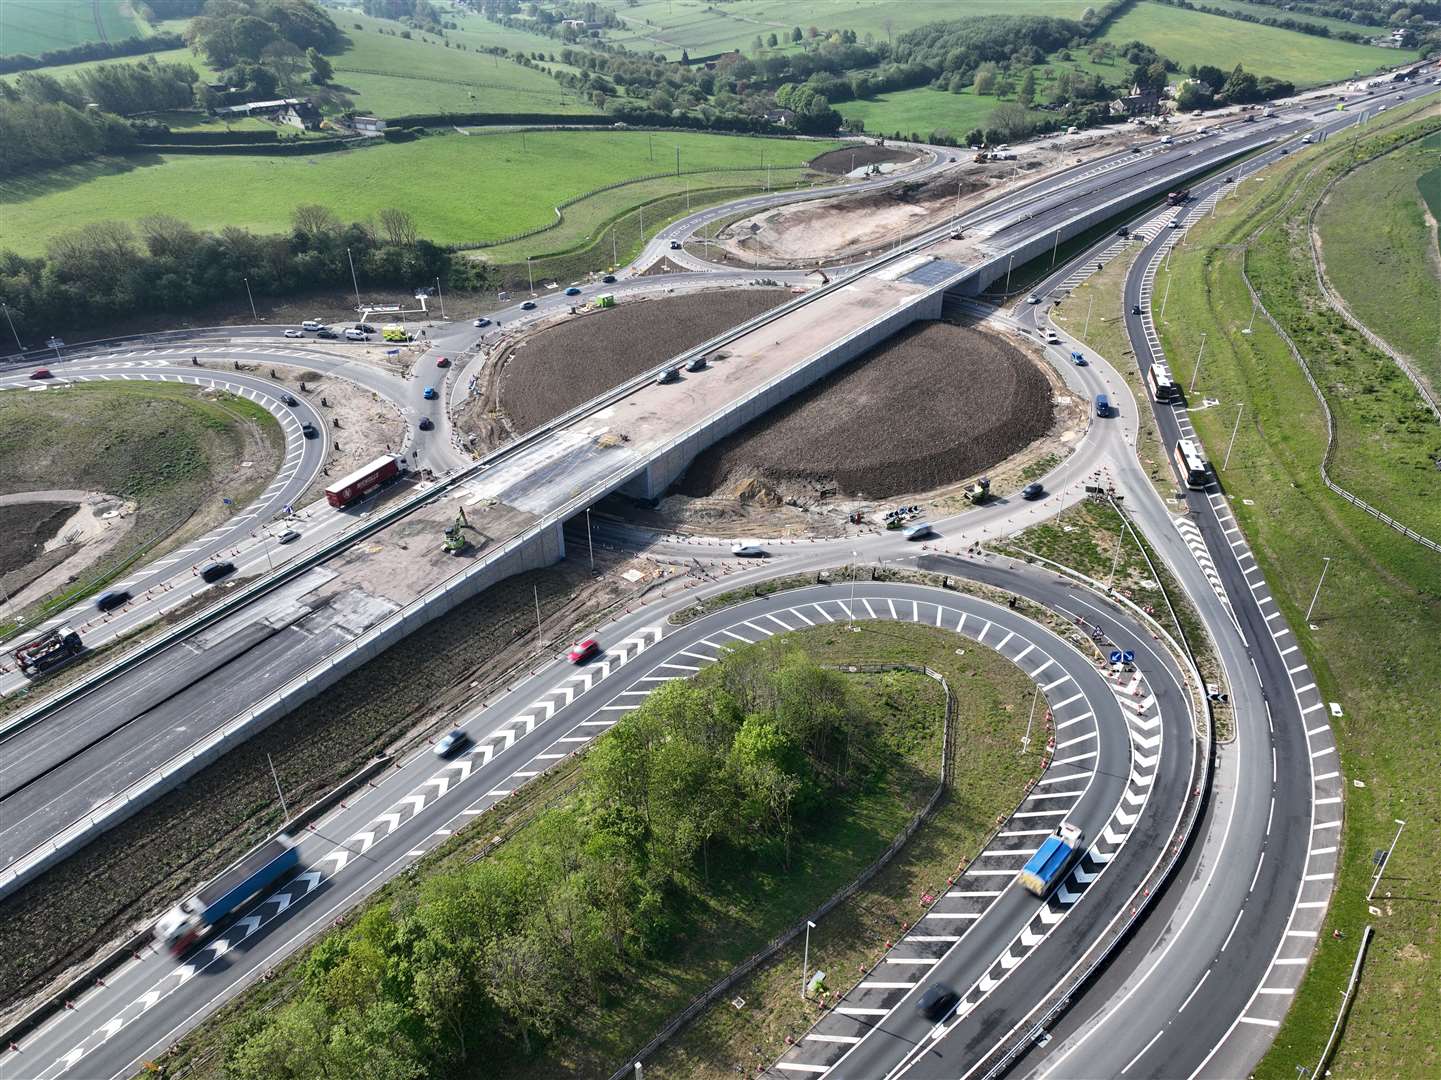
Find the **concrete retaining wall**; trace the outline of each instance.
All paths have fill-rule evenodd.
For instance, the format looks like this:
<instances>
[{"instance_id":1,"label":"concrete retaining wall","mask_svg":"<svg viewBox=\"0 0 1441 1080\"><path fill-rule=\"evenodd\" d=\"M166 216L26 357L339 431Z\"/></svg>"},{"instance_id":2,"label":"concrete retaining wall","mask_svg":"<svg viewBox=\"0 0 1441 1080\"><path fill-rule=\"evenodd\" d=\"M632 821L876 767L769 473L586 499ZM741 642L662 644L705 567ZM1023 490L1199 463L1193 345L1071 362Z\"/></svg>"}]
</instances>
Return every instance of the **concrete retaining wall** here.
<instances>
[{"instance_id":1,"label":"concrete retaining wall","mask_svg":"<svg viewBox=\"0 0 1441 1080\"><path fill-rule=\"evenodd\" d=\"M724 415L685 435L663 452L622 488L625 493L640 498L658 498L685 470L698 455L710 446L880 343L917 320L934 320L940 317L944 294L940 289L918 296L905 307L873 322L809 358L738 404Z\"/></svg>"},{"instance_id":2,"label":"concrete retaining wall","mask_svg":"<svg viewBox=\"0 0 1441 1080\"><path fill-rule=\"evenodd\" d=\"M0 871L0 898L10 894L171 790L220 757L308 701L421 626L509 576L554 564L566 554L561 522L536 529L509 543L498 556L466 573L459 574L424 599L401 609L319 664L190 747L142 781L104 803L49 842Z\"/></svg>"}]
</instances>

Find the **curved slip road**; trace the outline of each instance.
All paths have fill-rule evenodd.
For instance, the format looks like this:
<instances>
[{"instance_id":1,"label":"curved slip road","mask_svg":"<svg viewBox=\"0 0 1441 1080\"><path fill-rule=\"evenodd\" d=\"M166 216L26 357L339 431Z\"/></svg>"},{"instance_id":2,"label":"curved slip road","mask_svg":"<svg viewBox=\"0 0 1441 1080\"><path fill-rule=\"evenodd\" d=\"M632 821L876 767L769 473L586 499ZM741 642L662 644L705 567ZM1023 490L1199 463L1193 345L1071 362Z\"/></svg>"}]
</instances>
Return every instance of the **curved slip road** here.
<instances>
[{"instance_id":1,"label":"curved slip road","mask_svg":"<svg viewBox=\"0 0 1441 1080\"><path fill-rule=\"evenodd\" d=\"M615 643L606 654L581 669L554 661L499 700L476 708L459 720L477 740L469 754L443 764L423 749L301 837L303 870L294 880L251 909L221 937L182 963L152 951L115 973L0 1061L7 1077L118 1076L160 1049L318 929L467 820L610 726L662 681L691 674L725 647L803 627L845 622L850 601L850 586L823 586L783 593L676 628L657 622L661 610L636 612L603 631L602 644ZM1124 775L1095 769L1077 803L1079 812L1103 825L1126 784L1128 749L1122 706L1090 660L1011 610L967 595L916 586L859 583L855 601L857 616L889 619L892 605L899 619L954 626L965 614L968 632L1000 646L1003 655L1019 657L1028 673L1042 666L1037 651L1052 661L1042 673L1056 702L1070 679L1100 708L1077 711L1078 702L1067 702L1062 713L1082 731L1095 713L1096 729L1058 770L1082 777L1090 746ZM1073 606L1072 590L1038 574L997 572L1004 581L1044 602ZM1036 644L1029 655L1020 643L1023 636Z\"/></svg>"}]
</instances>

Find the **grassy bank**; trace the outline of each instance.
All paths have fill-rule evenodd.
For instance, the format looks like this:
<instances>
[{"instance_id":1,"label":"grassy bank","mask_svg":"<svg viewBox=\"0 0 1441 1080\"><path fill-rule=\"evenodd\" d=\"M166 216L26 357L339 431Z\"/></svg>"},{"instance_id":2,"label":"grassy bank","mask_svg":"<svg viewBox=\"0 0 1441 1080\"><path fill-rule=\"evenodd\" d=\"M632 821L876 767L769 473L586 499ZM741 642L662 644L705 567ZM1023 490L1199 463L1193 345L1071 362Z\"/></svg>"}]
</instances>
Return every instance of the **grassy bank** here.
<instances>
[{"instance_id":1,"label":"grassy bank","mask_svg":"<svg viewBox=\"0 0 1441 1080\"><path fill-rule=\"evenodd\" d=\"M668 909L666 944L657 954L628 960L623 978L607 981L602 1009L576 984L563 1020L530 1056L504 1049L496 1030L472 1043L471 1057L485 1056L487 1076L606 1075L701 989L850 880L877 855L931 793L939 768L942 706L937 683L917 674L844 675L877 752L866 750L867 781L828 803L824 815L796 834L789 870L772 857L752 858L712 847L708 879L697 871ZM988 833L996 815L1019 799L1028 766L1017 752L1031 687L1019 672L983 649L956 656L954 636L929 628L900 625L871 628L857 635L822 629L786 637L817 662L906 661L945 669L960 704L957 789L965 794L947 804L935 826L922 831L887 874L822 923L828 943L813 935L812 958L843 970L850 956L871 955L913 910L921 888L934 885ZM771 1055L808 1015L798 1002L783 1003L795 997L788 953L739 991L749 1005L740 1016L728 1002L693 1026L675 1046L687 1064L669 1067L671 1075L729 1074L733 1053L748 1057L759 1041ZM443 875L456 873L497 834L507 837L486 872L504 873L530 858L545 822L510 828L492 810L429 858L419 879L393 881L369 905L378 916L403 918L423 896L435 896ZM300 956L253 996L243 999L187 1040L174 1066L200 1065L191 1076L227 1076L219 1056L207 1056L235 1035L254 1033L266 1014L263 999L283 998L315 961ZM581 772L622 733L619 728L596 747ZM309 955L339 955L327 937ZM375 921L364 914L347 922L360 927ZM555 783L562 800L568 785Z\"/></svg>"},{"instance_id":2,"label":"grassy bank","mask_svg":"<svg viewBox=\"0 0 1441 1080\"><path fill-rule=\"evenodd\" d=\"M1137 4L1108 27L1105 39L1118 45L1138 39L1185 67L1192 65L1217 65L1227 72L1240 63L1248 72L1293 81L1299 88L1351 77L1415 60L1416 52L1345 42L1144 1Z\"/></svg>"},{"instance_id":3,"label":"grassy bank","mask_svg":"<svg viewBox=\"0 0 1441 1080\"><path fill-rule=\"evenodd\" d=\"M0 494L55 489L69 489L110 494L135 505L129 536L60 594L71 601L92 590L91 578L102 577L138 545L168 534L165 544L172 547L229 516L235 507L246 506L270 480L279 466L284 444L278 423L265 409L251 401L226 394L203 394L190 387L108 383L0 393L0 457L7 465L0 472Z\"/></svg>"},{"instance_id":4,"label":"grassy bank","mask_svg":"<svg viewBox=\"0 0 1441 1080\"><path fill-rule=\"evenodd\" d=\"M750 165L799 165L834 147L835 143L673 132L653 133L630 131L488 133L477 130L474 134L436 134L418 141L303 157L168 155L92 162L0 183L0 211L6 218L8 244L25 255L43 251L47 239L62 230L100 220L134 220L150 214L170 214L207 230L235 226L263 233L288 231L295 206L322 201L344 221L367 220L384 207L406 207L414 216L420 235L439 243L471 244L493 242L554 221L554 205L618 181L674 171L678 151L682 170L725 169Z\"/></svg>"},{"instance_id":5,"label":"grassy bank","mask_svg":"<svg viewBox=\"0 0 1441 1080\"><path fill-rule=\"evenodd\" d=\"M1185 248L1172 258L1173 286L1161 336L1182 380L1189 379L1202 332L1208 335L1206 357L1195 397L1219 398L1224 407L1196 410L1190 416L1214 463L1222 458L1238 403L1244 416L1229 468L1220 474L1234 511L1314 672L1324 699L1340 703L1344 715L1331 721L1339 743L1343 774L1365 786L1348 785L1342 859L1331 908L1310 970L1269 1054L1255 1073L1267 1080L1292 1080L1299 1064L1312 1069L1329 1034L1364 925L1378 929L1331 1075L1345 1077L1430 1075L1441 1069L1433 1015L1416 1005L1441 997L1441 931L1434 900L1440 881L1425 837L1402 838L1370 913L1365 902L1375 850L1388 846L1398 817L1428 828L1441 814L1441 797L1432 781L1441 764L1433 717L1438 691L1436 643L1441 640L1441 561L1325 489L1317 472L1327 437L1322 411L1293 358L1263 319L1243 336L1252 308L1240 276L1241 243L1265 220L1275 220L1250 257L1249 270L1267 304L1299 342L1337 415L1340 442L1336 471L1364 497L1398 516L1434 517L1436 472L1419 468L1411 439L1441 454L1441 436L1417 424L1413 399L1396 387L1381 360L1342 334L1338 318L1314 302L1305 284L1311 273L1302 223L1327 165L1347 150L1339 143L1287 158L1194 228ZM1324 556L1332 561L1310 625L1302 619L1316 587ZM1367 129L1376 141L1405 125L1400 117ZM1308 184L1304 180L1318 160L1324 168Z\"/></svg>"},{"instance_id":6,"label":"grassy bank","mask_svg":"<svg viewBox=\"0 0 1441 1080\"><path fill-rule=\"evenodd\" d=\"M1415 143L1361 167L1338 183L1316 218L1327 277L1353 313L1394 348L1413 359L1420 373L1441 388L1441 250L1437 247L1435 225L1428 213L1420 186L1421 177L1437 167L1437 150Z\"/></svg>"}]
</instances>

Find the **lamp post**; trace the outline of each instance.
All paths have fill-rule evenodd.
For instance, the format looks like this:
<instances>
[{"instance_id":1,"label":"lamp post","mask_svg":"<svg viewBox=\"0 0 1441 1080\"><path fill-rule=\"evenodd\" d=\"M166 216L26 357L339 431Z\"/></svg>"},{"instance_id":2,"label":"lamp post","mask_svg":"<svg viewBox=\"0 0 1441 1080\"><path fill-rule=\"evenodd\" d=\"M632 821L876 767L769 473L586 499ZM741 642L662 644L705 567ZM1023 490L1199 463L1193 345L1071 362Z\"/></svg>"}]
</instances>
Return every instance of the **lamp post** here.
<instances>
[{"instance_id":1,"label":"lamp post","mask_svg":"<svg viewBox=\"0 0 1441 1080\"><path fill-rule=\"evenodd\" d=\"M1088 337L1089 319L1090 319L1094 303L1094 292L1092 292L1089 301L1087 315L1084 324L1082 336L1084 340Z\"/></svg>"},{"instance_id":2,"label":"lamp post","mask_svg":"<svg viewBox=\"0 0 1441 1080\"><path fill-rule=\"evenodd\" d=\"M1227 469L1233 446L1236 439L1239 428L1239 424L1244 408L1244 403L1239 403L1237 415L1233 429L1223 461L1223 472Z\"/></svg>"},{"instance_id":3,"label":"lamp post","mask_svg":"<svg viewBox=\"0 0 1441 1080\"><path fill-rule=\"evenodd\" d=\"M591 528L591 517L590 508L587 506L586 513L587 541L588 541L590 569L593 574L595 569L594 560L593 544Z\"/></svg>"},{"instance_id":4,"label":"lamp post","mask_svg":"<svg viewBox=\"0 0 1441 1080\"><path fill-rule=\"evenodd\" d=\"M854 630L854 609L856 577L858 571L858 567L856 561L858 554L854 549L851 553L852 558L851 575L851 582L852 586L849 606L848 607L849 618L848 623L848 629Z\"/></svg>"},{"instance_id":5,"label":"lamp post","mask_svg":"<svg viewBox=\"0 0 1441 1080\"><path fill-rule=\"evenodd\" d=\"M803 1001L806 995L808 968L808 955L810 930L816 928L816 924L807 919L805 937L805 943L803 953L803 970L801 984L801 997Z\"/></svg>"},{"instance_id":6,"label":"lamp post","mask_svg":"<svg viewBox=\"0 0 1441 1080\"><path fill-rule=\"evenodd\" d=\"M1188 392L1193 391L1201 368L1202 358L1206 341L1206 333L1202 332L1201 342L1193 374L1188 390Z\"/></svg>"},{"instance_id":7,"label":"lamp post","mask_svg":"<svg viewBox=\"0 0 1441 1080\"><path fill-rule=\"evenodd\" d=\"M435 277L435 282L438 298L440 302L441 312L442 318L446 318L443 295L439 278Z\"/></svg>"},{"instance_id":8,"label":"lamp post","mask_svg":"<svg viewBox=\"0 0 1441 1080\"><path fill-rule=\"evenodd\" d=\"M253 300L253 296L248 283L248 277L243 278L247 294L248 301L252 311L252 317L258 320L258 316L256 310Z\"/></svg>"},{"instance_id":9,"label":"lamp post","mask_svg":"<svg viewBox=\"0 0 1441 1080\"><path fill-rule=\"evenodd\" d=\"M1172 279L1168 273L1166 288L1163 294L1163 302L1160 313L1160 318L1164 320L1165 309L1169 294Z\"/></svg>"},{"instance_id":10,"label":"lamp post","mask_svg":"<svg viewBox=\"0 0 1441 1080\"><path fill-rule=\"evenodd\" d=\"M3 309L6 319L16 343L18 349L23 352L24 348L22 343L18 336L15 326L8 310L8 306L0 301L0 309Z\"/></svg>"},{"instance_id":11,"label":"lamp post","mask_svg":"<svg viewBox=\"0 0 1441 1080\"><path fill-rule=\"evenodd\" d=\"M1371 900L1397 843L1405 824L1405 820L1393 819L1398 826L1396 833L1392 841L1378 867L1371 886L1367 896L1367 902Z\"/></svg>"},{"instance_id":12,"label":"lamp post","mask_svg":"<svg viewBox=\"0 0 1441 1080\"><path fill-rule=\"evenodd\" d=\"M528 255L526 257L529 285L529 291L534 295L533 269L532 266L532 256Z\"/></svg>"},{"instance_id":13,"label":"lamp post","mask_svg":"<svg viewBox=\"0 0 1441 1080\"><path fill-rule=\"evenodd\" d=\"M352 274L353 285L355 294L357 313L361 310L360 299L358 289L358 280L350 248L347 246L347 256Z\"/></svg>"},{"instance_id":14,"label":"lamp post","mask_svg":"<svg viewBox=\"0 0 1441 1080\"><path fill-rule=\"evenodd\" d=\"M1329 569L1329 565L1331 561L1331 557L1323 557L1323 570L1318 582L1315 592L1304 617L1303 621L1309 623L1313 611L1316 605L1324 579Z\"/></svg>"},{"instance_id":15,"label":"lamp post","mask_svg":"<svg viewBox=\"0 0 1441 1080\"><path fill-rule=\"evenodd\" d=\"M1014 252L1012 252L1009 257L1005 285L1003 290L1008 296L1009 292L1009 284L1011 277L1011 271L1014 259Z\"/></svg>"}]
</instances>

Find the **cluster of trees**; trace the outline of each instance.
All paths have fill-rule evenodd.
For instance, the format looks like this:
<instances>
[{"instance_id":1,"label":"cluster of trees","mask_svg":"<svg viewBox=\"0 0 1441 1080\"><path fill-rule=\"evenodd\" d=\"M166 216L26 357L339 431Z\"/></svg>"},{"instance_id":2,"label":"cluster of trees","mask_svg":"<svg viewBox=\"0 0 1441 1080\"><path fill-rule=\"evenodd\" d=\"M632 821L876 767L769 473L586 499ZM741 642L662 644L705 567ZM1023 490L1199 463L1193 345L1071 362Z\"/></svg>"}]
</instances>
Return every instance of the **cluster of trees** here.
<instances>
[{"instance_id":1,"label":"cluster of trees","mask_svg":"<svg viewBox=\"0 0 1441 1080\"><path fill-rule=\"evenodd\" d=\"M0 177L8 177L85 160L103 154L120 153L134 146L137 138L131 128L119 117L93 110L81 110L65 102L49 103L9 99L0 88L0 145L5 149L0 155Z\"/></svg>"},{"instance_id":2,"label":"cluster of trees","mask_svg":"<svg viewBox=\"0 0 1441 1080\"><path fill-rule=\"evenodd\" d=\"M803 654L770 643L742 650L691 681L669 683L618 724L589 754L574 796L546 813L489 858L440 872L391 905L374 905L351 927L323 938L305 961L303 992L238 1033L227 1051L227 1074L238 1080L290 1080L359 1075L386 1080L478 1075L487 1060L531 1053L534 1042L565 1026L569 1015L635 989L630 975L641 960L663 955L686 929L682 911L704 901L709 882L738 876L758 863L787 869L793 844L838 790L869 776L868 729L842 675L819 668Z\"/></svg>"},{"instance_id":3,"label":"cluster of trees","mask_svg":"<svg viewBox=\"0 0 1441 1080\"><path fill-rule=\"evenodd\" d=\"M61 328L90 325L137 312L176 312L227 300L243 306L247 279L254 295L277 295L331 286L351 288L348 248L363 282L407 287L439 277L456 287L473 288L483 284L484 268L416 237L413 219L403 210L382 212L379 225L342 222L324 206L303 206L296 209L290 233L259 235L231 226L217 233L203 232L171 216L150 216L131 224L115 221L98 222L58 234L48 243L44 256L31 258L0 250L0 289L21 336L35 343Z\"/></svg>"},{"instance_id":4,"label":"cluster of trees","mask_svg":"<svg viewBox=\"0 0 1441 1080\"><path fill-rule=\"evenodd\" d=\"M329 15L310 0L209 0L199 15L192 19L186 31L187 41L204 53L209 64L217 70L227 70L243 63L259 63L272 47L286 45L302 53L310 49L323 53L335 52L345 45L346 39Z\"/></svg>"},{"instance_id":5,"label":"cluster of trees","mask_svg":"<svg viewBox=\"0 0 1441 1080\"><path fill-rule=\"evenodd\" d=\"M64 103L83 111L94 105L106 113L126 114L190 106L199 75L187 64L163 63L150 58L142 62L122 64L103 64L83 69L63 81L43 72L22 72L12 83L0 82L0 101L46 104Z\"/></svg>"},{"instance_id":6,"label":"cluster of trees","mask_svg":"<svg viewBox=\"0 0 1441 1080\"><path fill-rule=\"evenodd\" d=\"M1441 0L1251 0L1253 4L1275 7L1294 12L1352 22L1364 25L1397 27L1410 25L1419 29L1428 24L1441 23Z\"/></svg>"},{"instance_id":7,"label":"cluster of trees","mask_svg":"<svg viewBox=\"0 0 1441 1080\"><path fill-rule=\"evenodd\" d=\"M0 57L0 75L56 65L126 57L178 48L185 44L180 35L167 32L145 37L131 37L116 41L94 41L61 49L51 50L35 55L15 53Z\"/></svg>"},{"instance_id":8,"label":"cluster of trees","mask_svg":"<svg viewBox=\"0 0 1441 1080\"><path fill-rule=\"evenodd\" d=\"M439 11L427 0L363 0L361 8L366 15L402 22L416 29L443 35L444 25Z\"/></svg>"},{"instance_id":9,"label":"cluster of trees","mask_svg":"<svg viewBox=\"0 0 1441 1080\"><path fill-rule=\"evenodd\" d=\"M1248 104L1290 96L1296 92L1292 82L1246 72L1239 63L1229 74L1212 65L1204 65L1190 70L1191 79L1182 86L1177 97L1177 105L1183 112L1218 104Z\"/></svg>"}]
</instances>

